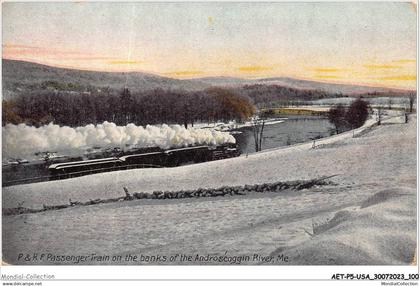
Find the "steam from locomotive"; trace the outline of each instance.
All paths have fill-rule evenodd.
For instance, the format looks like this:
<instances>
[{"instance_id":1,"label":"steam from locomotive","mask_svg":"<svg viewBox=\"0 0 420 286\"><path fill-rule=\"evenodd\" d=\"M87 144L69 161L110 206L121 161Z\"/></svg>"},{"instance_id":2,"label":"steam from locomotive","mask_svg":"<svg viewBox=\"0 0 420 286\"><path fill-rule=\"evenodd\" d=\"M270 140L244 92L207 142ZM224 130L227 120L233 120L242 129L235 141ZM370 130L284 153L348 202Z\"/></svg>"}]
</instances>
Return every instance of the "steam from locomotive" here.
<instances>
[{"instance_id":1,"label":"steam from locomotive","mask_svg":"<svg viewBox=\"0 0 420 286\"><path fill-rule=\"evenodd\" d=\"M3 128L3 158L25 158L30 159L35 153L52 151L62 153L76 155L81 155L90 147L96 147L105 148L109 147L134 148L159 147L163 149L200 145L219 145L229 143L235 143L235 138L227 132L223 132L207 129L185 128L179 125L148 125L144 128L133 124L129 124L125 126L117 126L115 123L106 122L96 125L91 124L81 127L74 128L56 125L51 123L37 128L23 124L16 125L8 124Z\"/></svg>"}]
</instances>

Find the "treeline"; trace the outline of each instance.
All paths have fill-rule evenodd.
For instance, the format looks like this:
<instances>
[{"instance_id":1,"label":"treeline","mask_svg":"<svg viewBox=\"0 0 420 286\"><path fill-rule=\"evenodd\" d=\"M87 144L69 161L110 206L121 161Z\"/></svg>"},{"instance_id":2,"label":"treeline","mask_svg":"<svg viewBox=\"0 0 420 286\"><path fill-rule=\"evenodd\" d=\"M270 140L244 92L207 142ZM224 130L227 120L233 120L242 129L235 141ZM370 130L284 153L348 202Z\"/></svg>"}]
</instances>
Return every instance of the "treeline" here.
<instances>
[{"instance_id":1,"label":"treeline","mask_svg":"<svg viewBox=\"0 0 420 286\"><path fill-rule=\"evenodd\" d=\"M38 126L52 122L56 124L70 126L78 126L101 123L108 120L122 126L131 123L139 125L168 123L169 124L193 124L197 122L209 122L234 120L243 121L255 114L255 108L249 99L230 90L219 88L212 88L198 92L172 91L158 89L148 92L132 93L127 88L118 93L109 92L105 94L101 92L92 92L88 94L84 92L65 92L46 90L25 94L11 100L3 100L3 125L10 123L16 124L21 123Z\"/></svg>"},{"instance_id":2,"label":"treeline","mask_svg":"<svg viewBox=\"0 0 420 286\"><path fill-rule=\"evenodd\" d=\"M335 98L350 97L355 98L359 96L366 98L388 97L393 98L400 98L404 97L410 99L410 105L412 105L416 96L416 91L396 92L391 91L383 92L373 92L354 95L344 94L340 92L336 93L327 92L323 90L309 90L290 88L273 84L271 85L255 84L253 85L246 85L238 89L237 92L243 96L249 97L256 106L260 108L268 108L283 107L305 105L312 105L315 100L330 98Z\"/></svg>"},{"instance_id":3,"label":"treeline","mask_svg":"<svg viewBox=\"0 0 420 286\"><path fill-rule=\"evenodd\" d=\"M319 99L328 98L343 97L343 94L339 93L330 93L320 90L307 90L290 88L273 84L275 85L253 84L255 85L246 85L238 90L239 94L250 98L256 106L263 108L278 107L285 107L289 106L305 104L305 101L310 101Z\"/></svg>"}]
</instances>

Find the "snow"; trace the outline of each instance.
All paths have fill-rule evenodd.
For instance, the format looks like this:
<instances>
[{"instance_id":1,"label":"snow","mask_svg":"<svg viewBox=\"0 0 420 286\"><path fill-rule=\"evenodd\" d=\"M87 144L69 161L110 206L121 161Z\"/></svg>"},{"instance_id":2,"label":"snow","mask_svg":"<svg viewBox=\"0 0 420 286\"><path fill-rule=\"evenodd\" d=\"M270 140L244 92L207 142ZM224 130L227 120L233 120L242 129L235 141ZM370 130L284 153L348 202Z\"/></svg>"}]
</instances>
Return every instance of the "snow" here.
<instances>
[{"instance_id":1,"label":"snow","mask_svg":"<svg viewBox=\"0 0 420 286\"><path fill-rule=\"evenodd\" d=\"M300 105L296 107L290 106L292 107L286 107L283 109L292 110L294 109L299 110L303 110L319 112L325 112L329 111L330 108L328 107L317 105Z\"/></svg>"},{"instance_id":2,"label":"snow","mask_svg":"<svg viewBox=\"0 0 420 286\"><path fill-rule=\"evenodd\" d=\"M230 131L230 134L234 134L232 133L236 131L232 131L230 130L241 129L239 128L249 127L253 126L252 120L240 123L233 120L226 123L222 122L207 123L203 122L199 123L195 123L194 126L189 127L189 129L195 129L193 128L202 129L210 129L218 131ZM265 125L272 125L282 123L288 118L271 118L265 120Z\"/></svg>"},{"instance_id":3,"label":"snow","mask_svg":"<svg viewBox=\"0 0 420 286\"><path fill-rule=\"evenodd\" d=\"M20 252L51 252L57 254L96 254L121 255L131 253L148 255L181 253L222 255L228 250L229 255L270 255L285 254L289 256L289 264L409 264L413 258L416 242L416 116L411 116L408 124L402 124L403 117L391 117L379 127L370 121L357 131L346 133L316 141L318 148L312 148L312 142L229 159L173 168L128 170L94 175L64 180L3 188L3 207L13 207L25 200L24 207L40 208L43 202L48 205L67 203L69 198L75 201L123 196L123 185L131 192L170 191L231 185L240 185L313 178L338 174L332 180L338 185L321 187L295 192L253 194L242 196L173 200L141 200L72 208L27 215L3 217L3 254L6 262L16 263L16 254Z\"/></svg>"},{"instance_id":4,"label":"snow","mask_svg":"<svg viewBox=\"0 0 420 286\"><path fill-rule=\"evenodd\" d=\"M395 97L379 97L363 98L363 100L368 101L371 106L376 107L380 107L387 108L389 105L393 108L409 108L409 97L399 97L393 96ZM350 105L355 99L354 97L341 97L337 98L328 98L311 101L316 106L320 105L321 106L330 106L338 104ZM416 105L414 102L414 107Z\"/></svg>"},{"instance_id":5,"label":"snow","mask_svg":"<svg viewBox=\"0 0 420 286\"><path fill-rule=\"evenodd\" d=\"M408 264L413 261L416 244L416 205L415 194L411 188L397 186L376 193L363 202L360 206L338 212L330 221L325 223L323 228L310 240L292 247L286 251L276 250L272 255L283 252L298 264L344 264L348 265L361 264L379 265L400 264ZM323 249L322 256L320 256L320 249Z\"/></svg>"}]
</instances>

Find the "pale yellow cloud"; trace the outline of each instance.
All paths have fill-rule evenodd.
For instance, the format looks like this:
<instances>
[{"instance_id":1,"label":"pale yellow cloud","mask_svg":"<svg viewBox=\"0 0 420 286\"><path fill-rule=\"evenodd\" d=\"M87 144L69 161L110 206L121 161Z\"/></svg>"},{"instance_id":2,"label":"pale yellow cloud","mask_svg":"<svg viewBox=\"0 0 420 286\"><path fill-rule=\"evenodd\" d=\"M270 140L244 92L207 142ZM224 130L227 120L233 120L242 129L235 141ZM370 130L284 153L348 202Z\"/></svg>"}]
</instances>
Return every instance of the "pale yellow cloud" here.
<instances>
[{"instance_id":1,"label":"pale yellow cloud","mask_svg":"<svg viewBox=\"0 0 420 286\"><path fill-rule=\"evenodd\" d=\"M365 68L374 70L383 69L395 69L400 68L402 67L398 65L384 64L367 64L369 65L364 65Z\"/></svg>"},{"instance_id":2,"label":"pale yellow cloud","mask_svg":"<svg viewBox=\"0 0 420 286\"><path fill-rule=\"evenodd\" d=\"M252 65L250 66L242 66L238 68L239 71L244 72L257 72L271 70L274 68L267 66L262 66Z\"/></svg>"},{"instance_id":3,"label":"pale yellow cloud","mask_svg":"<svg viewBox=\"0 0 420 286\"><path fill-rule=\"evenodd\" d=\"M321 73L334 73L348 71L347 69L333 68L317 67L312 67L314 68L309 68L309 70L310 70Z\"/></svg>"},{"instance_id":4,"label":"pale yellow cloud","mask_svg":"<svg viewBox=\"0 0 420 286\"><path fill-rule=\"evenodd\" d=\"M416 79L416 75L395 75L393 76L388 76L379 78L382 80L393 81L415 81Z\"/></svg>"},{"instance_id":5,"label":"pale yellow cloud","mask_svg":"<svg viewBox=\"0 0 420 286\"><path fill-rule=\"evenodd\" d=\"M176 71L172 72L164 73L165 75L172 76L179 76L181 77L186 76L190 76L199 75L205 73L202 71Z\"/></svg>"},{"instance_id":6,"label":"pale yellow cloud","mask_svg":"<svg viewBox=\"0 0 420 286\"><path fill-rule=\"evenodd\" d=\"M395 60L392 62L403 63L415 63L416 61L416 59L398 59L400 60Z\"/></svg>"},{"instance_id":7,"label":"pale yellow cloud","mask_svg":"<svg viewBox=\"0 0 420 286\"><path fill-rule=\"evenodd\" d=\"M323 79L339 79L344 78L336 75L316 75L313 77Z\"/></svg>"}]
</instances>

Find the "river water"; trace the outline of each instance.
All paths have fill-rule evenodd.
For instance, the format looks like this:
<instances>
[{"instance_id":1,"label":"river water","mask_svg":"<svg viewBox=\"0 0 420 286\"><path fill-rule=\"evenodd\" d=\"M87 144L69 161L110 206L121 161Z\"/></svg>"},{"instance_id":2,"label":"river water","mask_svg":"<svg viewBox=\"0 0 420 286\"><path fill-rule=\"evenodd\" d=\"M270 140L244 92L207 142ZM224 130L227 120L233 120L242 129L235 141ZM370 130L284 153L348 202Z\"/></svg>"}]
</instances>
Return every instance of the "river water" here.
<instances>
[{"instance_id":1,"label":"river water","mask_svg":"<svg viewBox=\"0 0 420 286\"><path fill-rule=\"evenodd\" d=\"M319 138L327 137L334 134L333 127L325 117L315 116L307 116L291 115L289 116L281 116L281 118L285 118L284 122L265 126L263 134L262 150L295 144L310 141ZM256 152L252 127L245 127L235 130L241 132L236 134L232 134L235 138L239 148L243 154Z\"/></svg>"}]
</instances>

